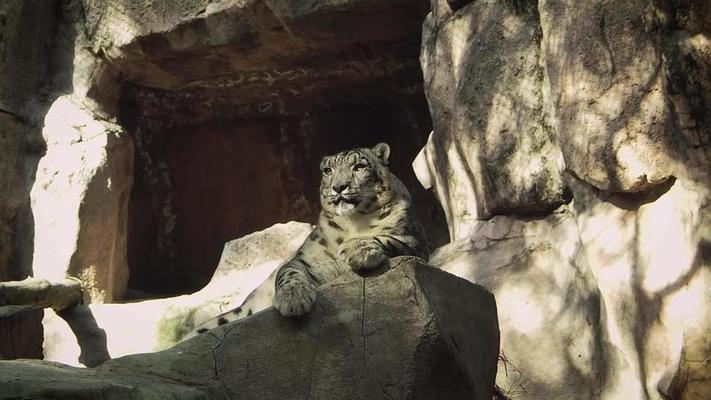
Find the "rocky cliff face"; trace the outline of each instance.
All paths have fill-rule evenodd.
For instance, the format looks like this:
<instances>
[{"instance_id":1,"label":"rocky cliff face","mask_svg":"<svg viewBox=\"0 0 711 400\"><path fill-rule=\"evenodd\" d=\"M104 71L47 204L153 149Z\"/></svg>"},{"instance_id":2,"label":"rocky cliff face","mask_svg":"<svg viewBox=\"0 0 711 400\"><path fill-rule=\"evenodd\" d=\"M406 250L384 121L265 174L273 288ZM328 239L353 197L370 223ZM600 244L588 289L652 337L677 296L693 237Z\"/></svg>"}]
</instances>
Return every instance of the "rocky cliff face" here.
<instances>
[{"instance_id":1,"label":"rocky cliff face","mask_svg":"<svg viewBox=\"0 0 711 400\"><path fill-rule=\"evenodd\" d=\"M65 23L56 13L60 6L58 1L10 1L0 3L0 280L16 280L24 278L31 274L34 236L34 220L30 207L30 194L38 162L45 152L46 147L41 134L43 118L52 101L71 83L69 78L71 67L62 51L64 38L55 37L54 32ZM0 356L13 357L41 357L42 336L40 326L41 312L31 311L13 315L0 312L0 333L4 340L0 340ZM33 21L44 21L40 25ZM71 37L71 32L67 32L67 37Z\"/></svg>"},{"instance_id":2,"label":"rocky cliff face","mask_svg":"<svg viewBox=\"0 0 711 400\"><path fill-rule=\"evenodd\" d=\"M709 187L711 132L709 78L711 51L709 34L710 8L693 2L621 2L483 1L435 2L423 26L422 64L434 131L415 164L421 183L434 189L446 213L452 243L438 250L431 262L490 288L497 297L502 327L502 351L508 362L500 365L497 382L515 398L705 398L711 393L709 347L711 273Z\"/></svg>"}]
</instances>

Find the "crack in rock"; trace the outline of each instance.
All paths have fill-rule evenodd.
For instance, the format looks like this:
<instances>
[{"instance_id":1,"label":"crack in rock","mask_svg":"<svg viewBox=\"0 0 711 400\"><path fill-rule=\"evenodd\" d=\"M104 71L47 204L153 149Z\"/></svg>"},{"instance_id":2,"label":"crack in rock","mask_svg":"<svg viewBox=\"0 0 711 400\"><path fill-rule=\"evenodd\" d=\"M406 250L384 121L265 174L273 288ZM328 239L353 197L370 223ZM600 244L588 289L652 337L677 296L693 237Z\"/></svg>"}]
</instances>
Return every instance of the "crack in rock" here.
<instances>
[{"instance_id":1,"label":"crack in rock","mask_svg":"<svg viewBox=\"0 0 711 400\"><path fill-rule=\"evenodd\" d=\"M324 317L320 327L318 336L317 337L316 346L313 357L312 362L312 367L310 377L309 386L306 398L307 400L310 399L311 394L313 387L314 376L317 364L317 358L319 351L321 342L321 338L326 324L326 318ZM323 311L323 306L317 300L316 305L319 306Z\"/></svg>"},{"instance_id":2,"label":"crack in rock","mask_svg":"<svg viewBox=\"0 0 711 400\"><path fill-rule=\"evenodd\" d=\"M365 332L365 318L366 296L366 279L364 276L362 279L362 302L361 325L362 351L363 353L361 368L355 389L356 394L361 384L361 382L364 373L367 355L367 348Z\"/></svg>"},{"instance_id":3,"label":"crack in rock","mask_svg":"<svg viewBox=\"0 0 711 400\"><path fill-rule=\"evenodd\" d=\"M224 343L225 338L229 335L232 329L225 329L224 333L221 338L212 332L209 332L211 336L215 338L218 342L218 344L212 348L211 352L213 359L213 374L212 379L220 383L222 387L222 392L227 398L231 398L228 393L229 391L224 382L220 379L219 374L219 369L217 357L216 352Z\"/></svg>"}]
</instances>

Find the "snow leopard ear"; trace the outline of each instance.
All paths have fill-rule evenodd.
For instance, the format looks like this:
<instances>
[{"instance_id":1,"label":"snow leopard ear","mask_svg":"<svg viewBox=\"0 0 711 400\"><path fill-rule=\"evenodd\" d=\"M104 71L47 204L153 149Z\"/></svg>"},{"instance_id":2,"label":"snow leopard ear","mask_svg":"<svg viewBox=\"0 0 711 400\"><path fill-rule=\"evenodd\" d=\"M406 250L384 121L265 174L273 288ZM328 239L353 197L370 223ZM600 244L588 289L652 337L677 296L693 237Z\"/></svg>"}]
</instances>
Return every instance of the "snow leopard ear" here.
<instances>
[{"instance_id":1,"label":"snow leopard ear","mask_svg":"<svg viewBox=\"0 0 711 400\"><path fill-rule=\"evenodd\" d=\"M388 144L386 143L377 143L372 149L373 153L381 160L384 165L389 165L390 148Z\"/></svg>"}]
</instances>

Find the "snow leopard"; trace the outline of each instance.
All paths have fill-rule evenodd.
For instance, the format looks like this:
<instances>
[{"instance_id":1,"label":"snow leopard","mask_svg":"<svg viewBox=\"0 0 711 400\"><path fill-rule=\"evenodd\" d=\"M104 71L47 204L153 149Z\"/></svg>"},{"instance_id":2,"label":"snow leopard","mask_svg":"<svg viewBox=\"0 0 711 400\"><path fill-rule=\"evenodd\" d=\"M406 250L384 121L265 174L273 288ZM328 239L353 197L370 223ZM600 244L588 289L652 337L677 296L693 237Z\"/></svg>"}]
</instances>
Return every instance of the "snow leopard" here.
<instances>
[{"instance_id":1,"label":"snow leopard","mask_svg":"<svg viewBox=\"0 0 711 400\"><path fill-rule=\"evenodd\" d=\"M320 164L321 178L319 193L321 209L316 226L292 259L279 268L276 274L273 305L284 317L296 317L308 313L316 301L318 286L331 281L348 272L360 273L387 265L391 257L410 255L426 259L428 255L426 240L423 227L413 214L411 207L411 196L405 186L389 169L390 147L387 143L380 143L371 148L358 148L323 157ZM220 316L211 324L204 324L198 331L203 332L210 328L245 316L244 306Z\"/></svg>"}]
</instances>

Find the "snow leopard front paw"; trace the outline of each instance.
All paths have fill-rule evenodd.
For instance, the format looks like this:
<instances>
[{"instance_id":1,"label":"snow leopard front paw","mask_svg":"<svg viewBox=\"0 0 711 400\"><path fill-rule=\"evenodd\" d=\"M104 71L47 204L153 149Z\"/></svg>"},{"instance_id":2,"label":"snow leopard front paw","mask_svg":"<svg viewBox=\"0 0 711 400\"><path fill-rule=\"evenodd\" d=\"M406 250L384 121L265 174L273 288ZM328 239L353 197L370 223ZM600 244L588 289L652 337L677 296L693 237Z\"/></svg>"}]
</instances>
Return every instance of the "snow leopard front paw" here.
<instances>
[{"instance_id":1,"label":"snow leopard front paw","mask_svg":"<svg viewBox=\"0 0 711 400\"><path fill-rule=\"evenodd\" d=\"M276 290L273 305L282 315L287 317L294 316L299 316L305 314L310 310L316 299L317 295L315 285L303 276L295 275L285 282Z\"/></svg>"},{"instance_id":2,"label":"snow leopard front paw","mask_svg":"<svg viewBox=\"0 0 711 400\"><path fill-rule=\"evenodd\" d=\"M388 257L385 253L380 245L372 239L353 239L342 244L339 253L342 259L355 271L377 268L387 263Z\"/></svg>"}]
</instances>

